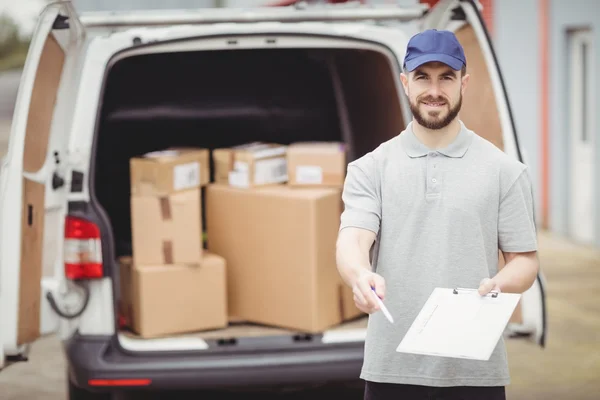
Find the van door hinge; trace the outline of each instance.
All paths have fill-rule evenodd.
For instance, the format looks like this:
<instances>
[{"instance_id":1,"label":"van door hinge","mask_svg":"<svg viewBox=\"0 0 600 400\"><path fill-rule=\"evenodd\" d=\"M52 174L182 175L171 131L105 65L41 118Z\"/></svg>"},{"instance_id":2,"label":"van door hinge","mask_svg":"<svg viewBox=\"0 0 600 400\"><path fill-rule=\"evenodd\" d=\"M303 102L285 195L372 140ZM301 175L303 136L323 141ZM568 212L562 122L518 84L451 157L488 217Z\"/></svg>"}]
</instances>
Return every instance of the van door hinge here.
<instances>
[{"instance_id":1,"label":"van door hinge","mask_svg":"<svg viewBox=\"0 0 600 400\"><path fill-rule=\"evenodd\" d=\"M466 21L467 19L464 9L461 7L456 7L456 8L452 10L451 18L449 18L453 21Z\"/></svg>"},{"instance_id":2,"label":"van door hinge","mask_svg":"<svg viewBox=\"0 0 600 400\"><path fill-rule=\"evenodd\" d=\"M65 182L64 178L60 177L56 171L53 173L52 180L52 188L55 190L63 186L64 186Z\"/></svg>"},{"instance_id":3,"label":"van door hinge","mask_svg":"<svg viewBox=\"0 0 600 400\"><path fill-rule=\"evenodd\" d=\"M54 171L52 178L52 188L55 190L63 186L64 186L65 182L64 178L63 178L59 175L57 171ZM59 153L58 151L54 151L53 156L54 154L55 164L58 166L60 163Z\"/></svg>"},{"instance_id":4,"label":"van door hinge","mask_svg":"<svg viewBox=\"0 0 600 400\"><path fill-rule=\"evenodd\" d=\"M70 26L68 21L69 17L59 14L56 18L53 24L52 29L56 30L69 29Z\"/></svg>"}]
</instances>

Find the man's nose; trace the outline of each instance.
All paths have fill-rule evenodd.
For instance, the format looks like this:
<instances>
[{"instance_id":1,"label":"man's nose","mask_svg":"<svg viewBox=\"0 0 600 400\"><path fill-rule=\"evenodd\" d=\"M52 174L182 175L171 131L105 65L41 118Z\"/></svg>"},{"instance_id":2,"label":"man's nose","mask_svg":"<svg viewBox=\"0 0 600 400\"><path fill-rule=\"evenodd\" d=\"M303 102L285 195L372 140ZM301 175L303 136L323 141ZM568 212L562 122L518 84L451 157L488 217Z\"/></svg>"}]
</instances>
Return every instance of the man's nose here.
<instances>
[{"instance_id":1,"label":"man's nose","mask_svg":"<svg viewBox=\"0 0 600 400\"><path fill-rule=\"evenodd\" d=\"M441 90L439 83L435 82L433 82L430 86L428 91L430 96L434 97L435 98L440 97L442 93Z\"/></svg>"}]
</instances>

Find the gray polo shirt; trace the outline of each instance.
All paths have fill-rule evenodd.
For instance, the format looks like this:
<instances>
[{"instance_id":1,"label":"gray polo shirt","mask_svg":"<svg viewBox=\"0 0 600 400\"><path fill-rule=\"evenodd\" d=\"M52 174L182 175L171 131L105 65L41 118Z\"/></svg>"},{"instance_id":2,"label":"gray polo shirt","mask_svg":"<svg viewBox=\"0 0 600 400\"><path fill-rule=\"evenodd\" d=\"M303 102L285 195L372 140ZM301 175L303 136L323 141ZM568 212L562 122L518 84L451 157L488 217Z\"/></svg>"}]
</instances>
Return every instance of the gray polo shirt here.
<instances>
[{"instance_id":1,"label":"gray polo shirt","mask_svg":"<svg viewBox=\"0 0 600 400\"><path fill-rule=\"evenodd\" d=\"M511 158L488 141L468 130L461 121L461 131L453 142L444 149L430 150L413 135L412 121L402 133L349 165L343 192L344 210L339 228L358 227L370 230L377 234L372 256L373 269L386 279L386 304L396 322L392 325L380 311L369 316L365 355L361 378L369 381L434 386L492 386L509 384L509 375L504 340L500 340L489 361L479 361L397 353L396 348L435 287L456 287L477 288L484 277L493 277L498 271L498 251L521 252L537 250L530 179L525 165Z\"/></svg>"}]
</instances>

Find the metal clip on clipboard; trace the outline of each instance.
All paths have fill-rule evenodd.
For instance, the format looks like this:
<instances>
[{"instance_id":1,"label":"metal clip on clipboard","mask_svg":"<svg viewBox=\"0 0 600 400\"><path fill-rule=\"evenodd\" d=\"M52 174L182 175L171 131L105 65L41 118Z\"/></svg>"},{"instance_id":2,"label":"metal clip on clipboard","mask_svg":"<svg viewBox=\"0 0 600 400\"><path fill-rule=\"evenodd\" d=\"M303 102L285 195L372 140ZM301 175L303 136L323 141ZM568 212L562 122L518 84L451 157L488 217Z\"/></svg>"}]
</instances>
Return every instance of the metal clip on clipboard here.
<instances>
[{"instance_id":1,"label":"metal clip on clipboard","mask_svg":"<svg viewBox=\"0 0 600 400\"><path fill-rule=\"evenodd\" d=\"M465 292L469 292L471 293L477 289L459 288L454 288L453 290L453 294L459 294L459 291ZM484 296L490 296L493 298L497 298L499 293L498 291L490 291L489 293Z\"/></svg>"}]
</instances>

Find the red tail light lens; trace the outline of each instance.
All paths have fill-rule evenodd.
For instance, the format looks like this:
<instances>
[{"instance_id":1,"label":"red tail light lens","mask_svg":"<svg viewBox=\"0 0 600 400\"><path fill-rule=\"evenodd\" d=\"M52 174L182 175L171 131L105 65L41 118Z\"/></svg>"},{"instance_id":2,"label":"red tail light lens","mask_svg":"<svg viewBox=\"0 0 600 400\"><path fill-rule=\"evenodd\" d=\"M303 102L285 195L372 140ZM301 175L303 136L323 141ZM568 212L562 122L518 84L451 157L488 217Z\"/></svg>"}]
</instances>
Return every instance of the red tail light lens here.
<instances>
[{"instance_id":1,"label":"red tail light lens","mask_svg":"<svg viewBox=\"0 0 600 400\"><path fill-rule=\"evenodd\" d=\"M149 379L92 379L87 382L91 386L105 386L103 387L110 386L146 386L150 385L152 381Z\"/></svg>"},{"instance_id":2,"label":"red tail light lens","mask_svg":"<svg viewBox=\"0 0 600 400\"><path fill-rule=\"evenodd\" d=\"M65 222L64 258L65 268L65 276L71 280L100 278L103 276L102 253L100 235L100 230L97 225L91 222L77 217L67 216Z\"/></svg>"}]
</instances>

